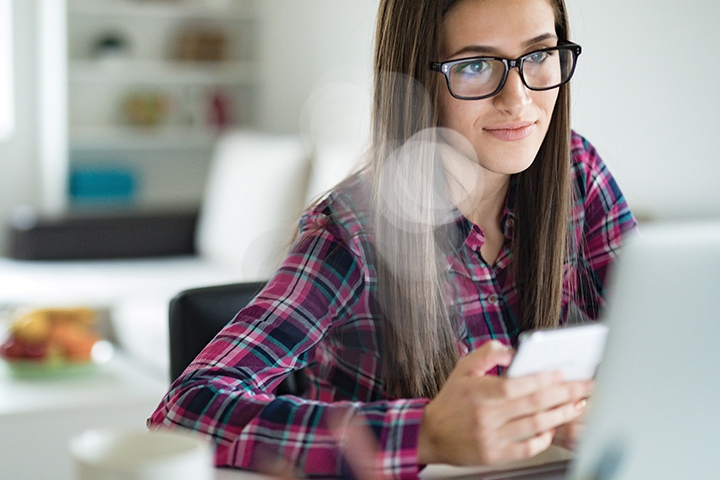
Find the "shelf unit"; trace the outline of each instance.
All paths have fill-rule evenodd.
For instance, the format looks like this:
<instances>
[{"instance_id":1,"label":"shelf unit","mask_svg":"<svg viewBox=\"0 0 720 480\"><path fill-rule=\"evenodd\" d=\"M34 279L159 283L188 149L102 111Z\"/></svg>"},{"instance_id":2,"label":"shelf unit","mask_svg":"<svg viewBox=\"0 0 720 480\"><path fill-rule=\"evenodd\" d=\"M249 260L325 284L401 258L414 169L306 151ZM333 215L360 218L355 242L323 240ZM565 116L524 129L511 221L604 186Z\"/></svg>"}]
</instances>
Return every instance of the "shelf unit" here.
<instances>
[{"instance_id":1,"label":"shelf unit","mask_svg":"<svg viewBox=\"0 0 720 480\"><path fill-rule=\"evenodd\" d=\"M120 126L87 126L83 127L74 127L70 132L72 140L72 148L76 151L140 151L193 150L206 150L212 148L216 138L215 133L210 130L197 128L193 129L181 127L168 126L147 128L148 127Z\"/></svg>"},{"instance_id":2,"label":"shelf unit","mask_svg":"<svg viewBox=\"0 0 720 480\"><path fill-rule=\"evenodd\" d=\"M254 62L246 61L224 62L220 64L208 62L192 65L184 62L161 60L75 60L70 62L70 81L76 83L129 84L137 83L176 85L223 85L246 84L250 86L253 82Z\"/></svg>"},{"instance_id":3,"label":"shelf unit","mask_svg":"<svg viewBox=\"0 0 720 480\"><path fill-rule=\"evenodd\" d=\"M84 202L83 193L72 189L74 176L94 171L131 174L135 183L134 191L119 200L134 206L183 206L199 204L214 141L222 130L240 126L255 127L257 123L255 99L257 95L257 41L259 25L254 0L67 0L68 102L70 193L72 203ZM183 32L211 32L222 40L222 56L204 60L200 56L188 61L179 55Z\"/></svg>"},{"instance_id":4,"label":"shelf unit","mask_svg":"<svg viewBox=\"0 0 720 480\"><path fill-rule=\"evenodd\" d=\"M234 0L133 0L129 1L121 0L70 0L70 8L72 14L102 17L112 16L116 17L145 18L152 17L181 19L185 18L194 19L202 19L255 20L255 11L253 5L249 2Z\"/></svg>"}]
</instances>

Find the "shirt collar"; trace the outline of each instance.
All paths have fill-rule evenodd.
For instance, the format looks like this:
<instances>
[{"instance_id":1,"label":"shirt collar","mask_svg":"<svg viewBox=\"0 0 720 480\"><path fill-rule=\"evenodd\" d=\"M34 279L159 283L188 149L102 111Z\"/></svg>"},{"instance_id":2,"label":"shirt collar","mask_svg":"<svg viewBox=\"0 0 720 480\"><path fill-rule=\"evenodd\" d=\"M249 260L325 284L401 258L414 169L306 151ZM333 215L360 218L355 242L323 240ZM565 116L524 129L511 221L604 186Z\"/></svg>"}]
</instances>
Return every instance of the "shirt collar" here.
<instances>
[{"instance_id":1,"label":"shirt collar","mask_svg":"<svg viewBox=\"0 0 720 480\"><path fill-rule=\"evenodd\" d=\"M453 251L455 252L465 245L474 250L478 250L484 243L484 234L479 227L464 216L460 211L456 209L455 221L449 224L447 233ZM500 222L500 226L504 236L511 241L514 233L515 219L515 203L517 188L517 175L512 175L510 181L506 197L504 210Z\"/></svg>"}]
</instances>

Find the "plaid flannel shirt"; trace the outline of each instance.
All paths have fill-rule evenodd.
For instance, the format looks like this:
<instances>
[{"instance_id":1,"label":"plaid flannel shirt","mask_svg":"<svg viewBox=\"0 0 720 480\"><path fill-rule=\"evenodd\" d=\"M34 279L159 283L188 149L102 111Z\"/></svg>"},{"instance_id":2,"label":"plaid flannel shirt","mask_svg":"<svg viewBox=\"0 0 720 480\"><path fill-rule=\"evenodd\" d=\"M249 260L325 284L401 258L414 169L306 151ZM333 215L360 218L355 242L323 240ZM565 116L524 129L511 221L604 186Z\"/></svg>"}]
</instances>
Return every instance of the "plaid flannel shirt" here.
<instances>
[{"instance_id":1,"label":"plaid flannel shirt","mask_svg":"<svg viewBox=\"0 0 720 480\"><path fill-rule=\"evenodd\" d=\"M392 478L414 478L418 475L417 446L419 427L427 399L391 399L382 389L380 323L375 299L376 273L370 252L366 210L359 208L359 179L334 190L326 199L302 216L300 235L267 287L222 330L175 383L149 420L149 426L180 426L208 434L216 443L216 465L256 469L280 456L306 476L344 476L348 469L328 422L332 415L344 419L359 414L374 433L379 445L379 468ZM590 144L576 133L572 137L572 175L577 193L570 220L571 237L575 243L564 267L563 323L573 305L590 318L596 318L601 307L607 270L619 251L624 233L637 225L613 177ZM449 276L462 323L458 338L458 350L464 355L492 338L513 346L519 333L516 294L512 274L512 229L514 221L514 182L511 183L501 226L506 239L494 266L487 265L479 254L485 238L479 227L463 217L455 223L461 232L457 249L448 255ZM273 395L274 389L290 371L305 368L310 386L303 398Z\"/></svg>"}]
</instances>

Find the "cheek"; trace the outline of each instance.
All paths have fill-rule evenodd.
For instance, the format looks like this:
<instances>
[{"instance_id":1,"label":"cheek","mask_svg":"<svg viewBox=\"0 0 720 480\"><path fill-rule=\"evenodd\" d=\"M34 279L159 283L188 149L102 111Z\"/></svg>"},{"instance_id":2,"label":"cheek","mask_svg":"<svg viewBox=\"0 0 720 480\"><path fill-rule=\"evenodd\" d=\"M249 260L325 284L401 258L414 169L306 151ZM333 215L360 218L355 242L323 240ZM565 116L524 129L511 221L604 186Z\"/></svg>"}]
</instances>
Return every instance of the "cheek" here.
<instances>
[{"instance_id":1,"label":"cheek","mask_svg":"<svg viewBox=\"0 0 720 480\"><path fill-rule=\"evenodd\" d=\"M470 134L478 121L482 119L483 115L483 101L467 101L455 99L445 88L445 92L440 93L438 105L439 111L439 126L451 129L466 135Z\"/></svg>"},{"instance_id":2,"label":"cheek","mask_svg":"<svg viewBox=\"0 0 720 480\"><path fill-rule=\"evenodd\" d=\"M535 103L539 109L542 113L548 123L551 118L559 95L559 90L555 89L547 91L539 92L533 92L537 94L535 99Z\"/></svg>"}]
</instances>

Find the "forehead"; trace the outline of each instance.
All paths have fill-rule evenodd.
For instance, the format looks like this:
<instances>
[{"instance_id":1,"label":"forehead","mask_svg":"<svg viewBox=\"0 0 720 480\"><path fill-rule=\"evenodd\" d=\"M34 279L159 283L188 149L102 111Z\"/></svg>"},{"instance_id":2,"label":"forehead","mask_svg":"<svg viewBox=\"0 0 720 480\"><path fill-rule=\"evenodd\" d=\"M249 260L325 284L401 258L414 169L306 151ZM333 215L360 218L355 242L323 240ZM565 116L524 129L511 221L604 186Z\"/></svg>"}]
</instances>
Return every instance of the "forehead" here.
<instances>
[{"instance_id":1,"label":"forehead","mask_svg":"<svg viewBox=\"0 0 720 480\"><path fill-rule=\"evenodd\" d=\"M514 54L529 40L545 34L555 34L555 11L549 0L459 0L445 15L442 27L442 52L447 55L469 46L488 46L508 54Z\"/></svg>"}]
</instances>

